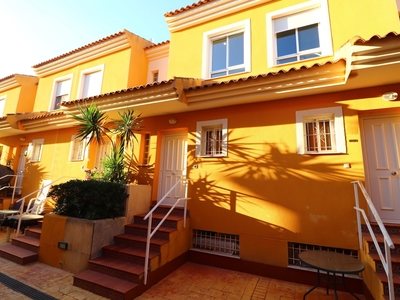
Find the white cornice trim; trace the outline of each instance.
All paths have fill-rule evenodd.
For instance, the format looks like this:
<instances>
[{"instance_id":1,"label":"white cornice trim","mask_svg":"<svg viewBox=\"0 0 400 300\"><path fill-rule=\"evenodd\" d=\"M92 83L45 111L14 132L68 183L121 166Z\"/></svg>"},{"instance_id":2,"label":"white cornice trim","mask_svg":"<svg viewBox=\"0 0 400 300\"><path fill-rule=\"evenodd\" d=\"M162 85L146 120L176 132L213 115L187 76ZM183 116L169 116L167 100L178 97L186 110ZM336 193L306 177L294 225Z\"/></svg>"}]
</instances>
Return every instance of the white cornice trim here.
<instances>
[{"instance_id":1,"label":"white cornice trim","mask_svg":"<svg viewBox=\"0 0 400 300\"><path fill-rule=\"evenodd\" d=\"M150 61L162 58L168 57L169 53L169 43L166 44L150 48L145 50L146 55L149 61Z\"/></svg>"},{"instance_id":2,"label":"white cornice trim","mask_svg":"<svg viewBox=\"0 0 400 300\"><path fill-rule=\"evenodd\" d=\"M12 89L13 88L20 86L20 83L17 81L16 76L12 76L12 77L8 79L1 82L0 83L0 92L1 92Z\"/></svg>"},{"instance_id":3,"label":"white cornice trim","mask_svg":"<svg viewBox=\"0 0 400 300\"><path fill-rule=\"evenodd\" d=\"M167 17L165 18L170 32L174 32L178 31L203 23L222 17L265 3L272 1L273 0L234 0L236 1L228 0L219 0L187 10L174 16Z\"/></svg>"},{"instance_id":4,"label":"white cornice trim","mask_svg":"<svg viewBox=\"0 0 400 300\"><path fill-rule=\"evenodd\" d=\"M77 52L55 60L38 67L33 68L37 75L43 77L62 70L68 68L81 64L88 61L125 49L130 48L130 43L125 34L120 36L119 36L103 42L97 45L86 48Z\"/></svg>"}]
</instances>

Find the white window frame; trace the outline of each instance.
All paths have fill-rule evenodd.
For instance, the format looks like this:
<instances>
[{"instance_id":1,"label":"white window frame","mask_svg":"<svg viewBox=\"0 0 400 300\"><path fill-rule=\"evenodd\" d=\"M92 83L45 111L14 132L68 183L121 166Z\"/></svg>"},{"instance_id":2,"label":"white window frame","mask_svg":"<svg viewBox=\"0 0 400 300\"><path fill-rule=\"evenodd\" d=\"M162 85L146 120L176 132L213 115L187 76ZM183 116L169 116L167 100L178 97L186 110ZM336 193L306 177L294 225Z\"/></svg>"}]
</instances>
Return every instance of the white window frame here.
<instances>
[{"instance_id":1,"label":"white window frame","mask_svg":"<svg viewBox=\"0 0 400 300\"><path fill-rule=\"evenodd\" d=\"M0 96L0 117L6 116L5 115L6 99L6 96Z\"/></svg>"},{"instance_id":2,"label":"white window frame","mask_svg":"<svg viewBox=\"0 0 400 300\"><path fill-rule=\"evenodd\" d=\"M345 134L344 121L342 107L338 106L336 107L331 107L307 110L297 111L296 114L296 125L297 147L297 154L322 154L347 153ZM323 118L328 118L332 119L334 123L333 130L334 134L332 137L332 150L320 151L308 151L307 148L306 136L305 123L313 119L320 119Z\"/></svg>"},{"instance_id":3,"label":"white window frame","mask_svg":"<svg viewBox=\"0 0 400 300\"><path fill-rule=\"evenodd\" d=\"M250 18L242 21L222 27L203 33L202 66L202 78L211 78L212 54L212 41L220 39L232 35L240 33L243 33L244 47L244 71L233 74L228 74L218 77L212 78L219 78L227 76L231 76L251 71L251 35Z\"/></svg>"},{"instance_id":4,"label":"white window frame","mask_svg":"<svg viewBox=\"0 0 400 300\"><path fill-rule=\"evenodd\" d=\"M41 158L43 149L44 139L33 139L29 144L28 148L28 152L27 155L30 162L37 162L41 161Z\"/></svg>"},{"instance_id":5,"label":"white window frame","mask_svg":"<svg viewBox=\"0 0 400 300\"><path fill-rule=\"evenodd\" d=\"M288 17L298 13L307 13L307 11L318 8L320 12L319 14L320 18L319 21L311 18L308 26L319 22L319 28L318 26L319 33L320 49L321 53L320 57L329 56L333 55L330 22L329 9L327 0L310 0L310 1L275 11L267 14L266 17L267 39L267 59L268 67L281 66L288 64L315 59L317 58L310 58L281 64L277 64L277 57L276 36L274 26L274 20L280 18Z\"/></svg>"},{"instance_id":6,"label":"white window frame","mask_svg":"<svg viewBox=\"0 0 400 300\"><path fill-rule=\"evenodd\" d=\"M196 127L196 157L227 157L228 139L228 131L227 129L228 123L227 119L218 119L214 120L202 121L197 122ZM204 128L209 127L222 127L222 150L220 154L210 154L212 155L205 154L205 146L203 142L204 138Z\"/></svg>"},{"instance_id":7,"label":"white window frame","mask_svg":"<svg viewBox=\"0 0 400 300\"><path fill-rule=\"evenodd\" d=\"M52 91L50 104L49 109L49 111L56 110L55 105L57 89L59 82L69 80L71 81L71 85L70 90L67 97L66 101L70 100L70 98L72 87L72 82L73 76L72 74L68 74L68 75L54 79Z\"/></svg>"},{"instance_id":8,"label":"white window frame","mask_svg":"<svg viewBox=\"0 0 400 300\"><path fill-rule=\"evenodd\" d=\"M82 161L87 157L87 139L82 140L75 135L74 134L71 138L70 149L69 157L69 161L73 162ZM83 148L82 152L80 156L75 157L75 153L76 148L75 148L77 143L82 143L83 147Z\"/></svg>"},{"instance_id":9,"label":"white window frame","mask_svg":"<svg viewBox=\"0 0 400 300\"><path fill-rule=\"evenodd\" d=\"M85 81L85 76L89 75L89 74L97 72L101 72L100 90L98 95L100 95L102 92L102 88L104 76L104 64L103 64L101 65L100 65L83 70L80 73L78 88L78 98L83 98L84 85ZM93 96L88 96L91 97Z\"/></svg>"}]
</instances>

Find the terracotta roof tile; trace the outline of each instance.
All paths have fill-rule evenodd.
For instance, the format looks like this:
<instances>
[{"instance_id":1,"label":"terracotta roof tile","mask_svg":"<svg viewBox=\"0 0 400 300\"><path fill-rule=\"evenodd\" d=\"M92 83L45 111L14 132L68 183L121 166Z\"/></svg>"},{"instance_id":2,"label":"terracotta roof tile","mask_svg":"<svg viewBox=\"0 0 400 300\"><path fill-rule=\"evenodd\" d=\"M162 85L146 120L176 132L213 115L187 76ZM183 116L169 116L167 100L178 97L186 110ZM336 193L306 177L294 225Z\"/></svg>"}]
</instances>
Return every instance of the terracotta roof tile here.
<instances>
[{"instance_id":1,"label":"terracotta roof tile","mask_svg":"<svg viewBox=\"0 0 400 300\"><path fill-rule=\"evenodd\" d=\"M190 87L185 90L196 90L210 87L215 86L219 86L231 84L239 82L244 82L250 80L252 80L274 76L302 70L306 70L323 66L337 63L340 61L345 61L344 59L340 59L338 60L333 61L329 61L322 63L316 63L310 66L302 65L304 66L295 67L285 70L280 70L275 72L271 72L263 74L256 75L235 79L219 82L206 82L200 86Z\"/></svg>"},{"instance_id":2,"label":"terracotta roof tile","mask_svg":"<svg viewBox=\"0 0 400 300\"><path fill-rule=\"evenodd\" d=\"M64 115L64 112L62 111L56 111L52 112L44 112L38 113L30 117L26 118L26 120L35 120L42 119L50 117Z\"/></svg>"},{"instance_id":3,"label":"terracotta roof tile","mask_svg":"<svg viewBox=\"0 0 400 300\"><path fill-rule=\"evenodd\" d=\"M60 103L64 106L66 106L78 103L84 102L89 100L100 99L108 96L121 94L134 91L137 90L141 90L146 88L168 84L172 83L174 80L172 79L167 81L156 82L140 86L133 87L125 89L115 91L103 94L90 97L67 101Z\"/></svg>"},{"instance_id":4,"label":"terracotta roof tile","mask_svg":"<svg viewBox=\"0 0 400 300\"><path fill-rule=\"evenodd\" d=\"M394 32L395 31L391 32L390 32L385 35L381 36L382 35L374 35L368 39L358 38L355 42L355 43L360 42L360 43L364 43L368 42L372 40L379 40L392 37L399 37L400 35L400 33Z\"/></svg>"},{"instance_id":5,"label":"terracotta roof tile","mask_svg":"<svg viewBox=\"0 0 400 300\"><path fill-rule=\"evenodd\" d=\"M197 2L190 5L188 5L179 9L169 12L165 13L164 16L167 17L171 17L187 11L194 8L204 5L211 2L218 1L216 0L201 0Z\"/></svg>"},{"instance_id":6,"label":"terracotta roof tile","mask_svg":"<svg viewBox=\"0 0 400 300\"><path fill-rule=\"evenodd\" d=\"M89 48L95 46L104 42L123 35L127 32L127 30L123 30L121 31L113 34L90 43L73 50L61 55L55 57L37 64L33 66L33 68L37 68L42 66L60 59Z\"/></svg>"},{"instance_id":7,"label":"terracotta roof tile","mask_svg":"<svg viewBox=\"0 0 400 300\"><path fill-rule=\"evenodd\" d=\"M7 80L14 77L16 74L12 74L7 76L6 77L0 78L0 82L3 81Z\"/></svg>"},{"instance_id":8,"label":"terracotta roof tile","mask_svg":"<svg viewBox=\"0 0 400 300\"><path fill-rule=\"evenodd\" d=\"M155 44L149 46L145 48L146 50L149 49L164 45L168 44L171 42L168 40L166 41L165 41Z\"/></svg>"}]
</instances>

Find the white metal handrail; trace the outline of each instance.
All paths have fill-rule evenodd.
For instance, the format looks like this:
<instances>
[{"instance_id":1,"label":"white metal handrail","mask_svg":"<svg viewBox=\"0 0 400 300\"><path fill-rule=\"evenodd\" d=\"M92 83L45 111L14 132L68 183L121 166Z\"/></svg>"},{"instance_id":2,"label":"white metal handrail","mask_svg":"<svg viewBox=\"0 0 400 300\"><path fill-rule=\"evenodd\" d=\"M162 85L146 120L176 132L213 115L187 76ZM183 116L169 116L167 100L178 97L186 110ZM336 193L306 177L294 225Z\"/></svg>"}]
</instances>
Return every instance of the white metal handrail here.
<instances>
[{"instance_id":1,"label":"white metal handrail","mask_svg":"<svg viewBox=\"0 0 400 300\"><path fill-rule=\"evenodd\" d=\"M352 184L353 184L355 200L355 208L357 215L357 222L358 230L359 246L362 250L362 237L361 220L361 216L362 216L370 234L379 257L382 264L388 280L389 299L394 300L395 298L393 279L392 267L391 260L391 254L390 250L395 248L394 244L387 231L368 193L365 188L360 181L353 181ZM383 254L371 225L367 216L364 209L360 208L359 202L359 198L358 189L360 189L362 193L370 211L374 217L377 224L383 236L384 242L384 254Z\"/></svg>"},{"instance_id":2,"label":"white metal handrail","mask_svg":"<svg viewBox=\"0 0 400 300\"><path fill-rule=\"evenodd\" d=\"M180 201L184 201L184 227L186 227L187 209L187 200L191 199L187 197L187 180L183 178L179 179L167 192L157 203L146 215L143 220L148 220L148 223L146 245L145 263L144 270L144 283L146 286L147 282L149 263L150 243L151 239L164 222L176 207ZM156 209L166 200L169 195L181 182L185 185L185 197L178 198L155 228L152 231L153 214Z\"/></svg>"},{"instance_id":3,"label":"white metal handrail","mask_svg":"<svg viewBox=\"0 0 400 300\"><path fill-rule=\"evenodd\" d=\"M13 186L12 186L9 184L2 187L0 189L1 190L5 189L10 188L12 187L13 189L12 197L11 202L13 204L18 181L19 178L23 176L21 175L12 175L8 174L10 175L5 175L1 177L0 176L0 180L9 177L15 177L14 183Z\"/></svg>"}]
</instances>

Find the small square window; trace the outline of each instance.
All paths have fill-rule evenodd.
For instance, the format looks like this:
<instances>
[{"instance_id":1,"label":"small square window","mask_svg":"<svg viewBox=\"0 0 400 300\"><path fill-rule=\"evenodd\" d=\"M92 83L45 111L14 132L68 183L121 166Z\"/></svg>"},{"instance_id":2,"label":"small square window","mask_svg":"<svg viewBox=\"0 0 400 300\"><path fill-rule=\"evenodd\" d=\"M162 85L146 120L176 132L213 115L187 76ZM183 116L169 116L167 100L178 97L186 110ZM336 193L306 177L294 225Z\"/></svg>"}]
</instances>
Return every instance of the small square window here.
<instances>
[{"instance_id":1,"label":"small square window","mask_svg":"<svg viewBox=\"0 0 400 300\"><path fill-rule=\"evenodd\" d=\"M27 153L28 159L32 162L39 162L41 159L42 151L44 140L42 139L35 139L29 144Z\"/></svg>"},{"instance_id":2,"label":"small square window","mask_svg":"<svg viewBox=\"0 0 400 300\"><path fill-rule=\"evenodd\" d=\"M247 20L236 23L204 33L203 38L203 77L208 78L215 78L250 71L250 20Z\"/></svg>"},{"instance_id":3,"label":"small square window","mask_svg":"<svg viewBox=\"0 0 400 300\"><path fill-rule=\"evenodd\" d=\"M78 138L75 136L73 136L71 140L70 159L70 161L81 161L83 160L85 156L86 150L87 141L86 140L82 140Z\"/></svg>"},{"instance_id":4,"label":"small square window","mask_svg":"<svg viewBox=\"0 0 400 300\"><path fill-rule=\"evenodd\" d=\"M296 112L297 143L298 147L298 153L303 154L313 154L336 153L346 153L346 146L343 115L341 107L332 107L328 108L325 108L301 111Z\"/></svg>"},{"instance_id":5,"label":"small square window","mask_svg":"<svg viewBox=\"0 0 400 300\"><path fill-rule=\"evenodd\" d=\"M153 71L152 74L152 81L154 82L158 82L159 80L159 71Z\"/></svg>"},{"instance_id":6,"label":"small square window","mask_svg":"<svg viewBox=\"0 0 400 300\"><path fill-rule=\"evenodd\" d=\"M227 155L227 119L222 119L218 120L197 122L196 155L203 157L222 157Z\"/></svg>"}]
</instances>

